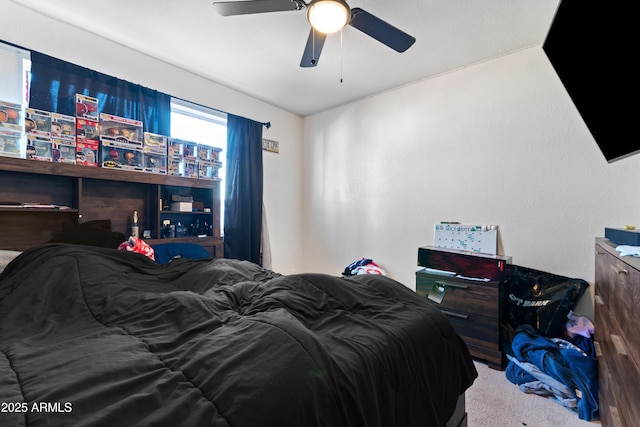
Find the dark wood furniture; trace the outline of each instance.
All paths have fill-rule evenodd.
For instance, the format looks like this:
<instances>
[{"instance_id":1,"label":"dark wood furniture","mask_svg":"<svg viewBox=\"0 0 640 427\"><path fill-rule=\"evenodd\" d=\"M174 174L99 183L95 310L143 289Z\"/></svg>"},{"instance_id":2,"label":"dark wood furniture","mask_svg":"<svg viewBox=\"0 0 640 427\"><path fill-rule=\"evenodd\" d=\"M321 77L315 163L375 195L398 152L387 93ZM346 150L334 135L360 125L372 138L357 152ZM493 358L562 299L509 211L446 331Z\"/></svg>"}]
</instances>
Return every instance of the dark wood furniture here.
<instances>
[{"instance_id":1,"label":"dark wood furniture","mask_svg":"<svg viewBox=\"0 0 640 427\"><path fill-rule=\"evenodd\" d=\"M637 400L640 395L640 301L640 259L629 256L621 257L615 249L616 245L604 238L597 238L595 246L595 337L599 376L599 406L602 425L606 427L629 427L637 425L640 415L640 405Z\"/></svg>"},{"instance_id":2,"label":"dark wood furniture","mask_svg":"<svg viewBox=\"0 0 640 427\"><path fill-rule=\"evenodd\" d=\"M129 235L134 210L138 212L141 237L144 230L149 230L151 237L144 240L152 244L167 242L195 242L201 244L215 257L223 257L223 242L220 232L220 182L216 181L121 170L116 170L4 157L0 157L0 207L0 231L4 249L22 250L46 242L67 227L90 220L111 219L113 230ZM199 224L205 237L190 236L175 238L164 238L163 223L166 219L175 224L179 221L188 229L191 224ZM191 196L196 212L174 212L163 209L163 200L174 195ZM29 203L62 206L66 208L20 207L9 207L11 203Z\"/></svg>"},{"instance_id":3,"label":"dark wood furniture","mask_svg":"<svg viewBox=\"0 0 640 427\"><path fill-rule=\"evenodd\" d=\"M416 272L416 292L438 306L441 311L446 314L457 332L467 345L472 356L486 361L489 366L495 369L503 369L505 362L501 325L505 294L504 290L507 271L506 265L511 263L511 257L474 253L449 249L430 247L420 247L418 253L418 265L426 268ZM439 273L432 270L440 270L449 273ZM432 292L432 299L428 296ZM441 292L439 296L438 288Z\"/></svg>"}]
</instances>

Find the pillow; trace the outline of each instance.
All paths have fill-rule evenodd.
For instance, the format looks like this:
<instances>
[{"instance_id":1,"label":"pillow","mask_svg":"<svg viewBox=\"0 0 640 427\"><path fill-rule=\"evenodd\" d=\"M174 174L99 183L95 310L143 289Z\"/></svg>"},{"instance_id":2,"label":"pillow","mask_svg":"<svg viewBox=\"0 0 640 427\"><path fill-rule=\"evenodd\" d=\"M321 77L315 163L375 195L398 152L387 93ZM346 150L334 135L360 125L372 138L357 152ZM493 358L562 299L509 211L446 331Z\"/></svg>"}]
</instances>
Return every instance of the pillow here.
<instances>
[{"instance_id":1,"label":"pillow","mask_svg":"<svg viewBox=\"0 0 640 427\"><path fill-rule=\"evenodd\" d=\"M156 261L161 264L166 264L174 258L179 257L191 259L201 259L210 258L211 256L208 251L198 244L194 243L168 243L164 244L159 244L151 245L154 251Z\"/></svg>"},{"instance_id":2,"label":"pillow","mask_svg":"<svg viewBox=\"0 0 640 427\"><path fill-rule=\"evenodd\" d=\"M0 272L2 272L7 265L15 258L22 253L21 251L5 250L0 250Z\"/></svg>"}]
</instances>

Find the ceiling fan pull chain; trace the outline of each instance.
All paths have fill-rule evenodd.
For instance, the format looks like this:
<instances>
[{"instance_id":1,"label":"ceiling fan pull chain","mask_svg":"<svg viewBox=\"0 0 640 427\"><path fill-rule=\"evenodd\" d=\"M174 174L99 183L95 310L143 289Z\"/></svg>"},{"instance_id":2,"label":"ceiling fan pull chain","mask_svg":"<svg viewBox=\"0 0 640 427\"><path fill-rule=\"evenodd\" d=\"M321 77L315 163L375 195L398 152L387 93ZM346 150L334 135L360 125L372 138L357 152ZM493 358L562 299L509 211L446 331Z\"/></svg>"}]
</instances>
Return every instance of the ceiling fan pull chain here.
<instances>
[{"instance_id":1,"label":"ceiling fan pull chain","mask_svg":"<svg viewBox=\"0 0 640 427\"><path fill-rule=\"evenodd\" d=\"M340 32L340 83L344 82L343 81L343 29L341 29Z\"/></svg>"}]
</instances>

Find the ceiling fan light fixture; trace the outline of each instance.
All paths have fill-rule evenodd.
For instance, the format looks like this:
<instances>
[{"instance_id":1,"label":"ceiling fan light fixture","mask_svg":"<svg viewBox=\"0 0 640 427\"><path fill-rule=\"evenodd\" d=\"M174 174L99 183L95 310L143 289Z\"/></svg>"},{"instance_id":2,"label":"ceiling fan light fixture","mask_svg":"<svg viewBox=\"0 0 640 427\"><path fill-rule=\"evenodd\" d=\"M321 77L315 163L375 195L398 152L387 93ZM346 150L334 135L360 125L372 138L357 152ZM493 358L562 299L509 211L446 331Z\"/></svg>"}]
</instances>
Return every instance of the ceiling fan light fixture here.
<instances>
[{"instance_id":1,"label":"ceiling fan light fixture","mask_svg":"<svg viewBox=\"0 0 640 427\"><path fill-rule=\"evenodd\" d=\"M349 21L351 12L349 6L342 0L314 0L308 5L307 18L311 26L316 30L325 34L330 34L338 31L344 27Z\"/></svg>"}]
</instances>

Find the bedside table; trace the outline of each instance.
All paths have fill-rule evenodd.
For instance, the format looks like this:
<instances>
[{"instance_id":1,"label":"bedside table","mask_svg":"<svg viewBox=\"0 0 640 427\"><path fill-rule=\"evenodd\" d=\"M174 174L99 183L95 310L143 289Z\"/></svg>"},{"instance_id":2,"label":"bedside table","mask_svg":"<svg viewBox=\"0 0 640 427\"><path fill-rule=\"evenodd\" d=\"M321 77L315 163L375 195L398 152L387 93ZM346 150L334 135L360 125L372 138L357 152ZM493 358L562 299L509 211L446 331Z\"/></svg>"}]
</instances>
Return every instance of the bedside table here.
<instances>
[{"instance_id":1,"label":"bedside table","mask_svg":"<svg viewBox=\"0 0 640 427\"><path fill-rule=\"evenodd\" d=\"M501 319L505 301L504 283L507 277L506 265L512 262L511 257L476 253L425 246L418 249L418 266L426 267L416 272L416 292L438 307L448 318L456 331L467 345L472 356L486 361L491 368L503 370L505 360L502 344Z\"/></svg>"}]
</instances>

